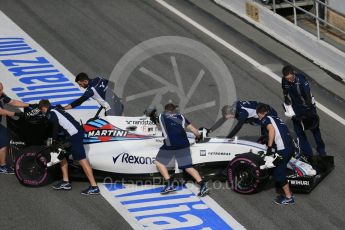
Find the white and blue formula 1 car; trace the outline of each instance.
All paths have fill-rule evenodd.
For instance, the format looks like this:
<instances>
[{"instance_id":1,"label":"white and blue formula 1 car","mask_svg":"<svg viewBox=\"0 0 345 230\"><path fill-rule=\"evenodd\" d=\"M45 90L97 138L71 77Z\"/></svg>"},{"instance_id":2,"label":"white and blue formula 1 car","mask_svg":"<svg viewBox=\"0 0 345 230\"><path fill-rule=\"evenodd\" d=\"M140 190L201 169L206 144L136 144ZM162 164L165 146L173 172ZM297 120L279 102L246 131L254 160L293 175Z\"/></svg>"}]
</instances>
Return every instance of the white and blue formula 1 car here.
<instances>
[{"instance_id":1,"label":"white and blue formula 1 car","mask_svg":"<svg viewBox=\"0 0 345 230\"><path fill-rule=\"evenodd\" d=\"M157 154L163 142L162 134L158 127L150 121L149 117L107 116L103 118L95 118L88 121L83 127L85 131L84 146L89 160L98 179L108 177L140 180L156 178L160 175L154 163ZM188 133L193 164L206 179L226 180L231 184L231 188L236 192L246 194L258 192L269 178L277 156L265 156L266 149L265 145L243 140L213 137L204 137L201 141L195 142L194 136ZM57 171L56 156L69 151L68 145L61 146L58 152L52 152L52 148L45 145L49 132L49 127L44 117L32 118L28 119L8 120L8 126L11 133L12 152L16 155L15 168L16 177L24 185L33 187L47 184ZM314 166L293 159L289 162L289 179L292 189L296 192L309 192L334 168L333 157L326 157L322 159L316 157ZM80 166L70 160L70 174L83 175ZM182 176L186 175L177 169L176 163L172 162L168 168Z\"/></svg>"}]
</instances>

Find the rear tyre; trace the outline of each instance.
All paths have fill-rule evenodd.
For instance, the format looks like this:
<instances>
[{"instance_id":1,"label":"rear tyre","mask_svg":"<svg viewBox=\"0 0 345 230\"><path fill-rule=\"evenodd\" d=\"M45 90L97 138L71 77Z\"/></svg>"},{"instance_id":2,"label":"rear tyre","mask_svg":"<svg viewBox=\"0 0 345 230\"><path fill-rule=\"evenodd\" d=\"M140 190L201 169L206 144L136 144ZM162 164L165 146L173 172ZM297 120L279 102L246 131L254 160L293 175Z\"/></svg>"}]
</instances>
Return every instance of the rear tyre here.
<instances>
[{"instance_id":1,"label":"rear tyre","mask_svg":"<svg viewBox=\"0 0 345 230\"><path fill-rule=\"evenodd\" d=\"M260 170L260 166L265 163L263 159L259 156L255 154L251 153L245 153L236 156L229 164L227 171L227 177L232 189L236 192L243 194L250 194L258 192L262 186L265 180L266 176L267 170L265 172Z\"/></svg>"},{"instance_id":2,"label":"rear tyre","mask_svg":"<svg viewBox=\"0 0 345 230\"><path fill-rule=\"evenodd\" d=\"M51 176L50 170L45 165L50 161L41 153L36 153L43 149L39 146L35 146L23 150L24 153L17 158L15 162L15 174L20 183L26 186L35 187L41 186L51 182Z\"/></svg>"}]
</instances>

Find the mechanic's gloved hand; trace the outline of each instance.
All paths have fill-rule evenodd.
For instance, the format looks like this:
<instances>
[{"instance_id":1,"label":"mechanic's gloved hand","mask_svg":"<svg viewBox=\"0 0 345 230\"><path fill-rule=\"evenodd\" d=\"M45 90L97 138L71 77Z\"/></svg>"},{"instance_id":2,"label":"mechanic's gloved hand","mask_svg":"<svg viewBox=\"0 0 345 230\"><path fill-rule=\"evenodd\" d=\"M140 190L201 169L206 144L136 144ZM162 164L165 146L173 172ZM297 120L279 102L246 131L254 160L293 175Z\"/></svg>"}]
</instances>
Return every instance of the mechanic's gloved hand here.
<instances>
[{"instance_id":1,"label":"mechanic's gloved hand","mask_svg":"<svg viewBox=\"0 0 345 230\"><path fill-rule=\"evenodd\" d=\"M207 133L208 134L213 132L213 130L209 128L201 127L202 129L206 129Z\"/></svg>"},{"instance_id":2,"label":"mechanic's gloved hand","mask_svg":"<svg viewBox=\"0 0 345 230\"><path fill-rule=\"evenodd\" d=\"M267 144L268 138L266 135L263 135L259 137L257 141L257 143L263 144Z\"/></svg>"},{"instance_id":3,"label":"mechanic's gloved hand","mask_svg":"<svg viewBox=\"0 0 345 230\"><path fill-rule=\"evenodd\" d=\"M160 123L158 122L159 120L157 114L156 115L157 110L154 108L150 109L145 110L145 115L149 117L151 121L155 124Z\"/></svg>"},{"instance_id":4,"label":"mechanic's gloved hand","mask_svg":"<svg viewBox=\"0 0 345 230\"><path fill-rule=\"evenodd\" d=\"M257 118L247 118L245 122L245 123L255 126L257 126L261 124L259 123Z\"/></svg>"},{"instance_id":5,"label":"mechanic's gloved hand","mask_svg":"<svg viewBox=\"0 0 345 230\"><path fill-rule=\"evenodd\" d=\"M16 112L15 111L14 116L16 116L20 118L24 118L25 116L26 115L22 112Z\"/></svg>"},{"instance_id":6,"label":"mechanic's gloved hand","mask_svg":"<svg viewBox=\"0 0 345 230\"><path fill-rule=\"evenodd\" d=\"M57 159L61 161L62 160L66 157L66 151L64 150L63 149L57 157Z\"/></svg>"},{"instance_id":7,"label":"mechanic's gloved hand","mask_svg":"<svg viewBox=\"0 0 345 230\"><path fill-rule=\"evenodd\" d=\"M203 138L203 136L200 132L200 135L195 137L196 144L197 143L199 143Z\"/></svg>"},{"instance_id":8,"label":"mechanic's gloved hand","mask_svg":"<svg viewBox=\"0 0 345 230\"><path fill-rule=\"evenodd\" d=\"M66 150L64 149L64 145L63 143L56 140L53 140L52 144L50 148L51 148L51 157L55 156L54 157L57 159L51 159L50 166L53 164L57 163L62 160L66 157ZM54 162L55 161L57 162Z\"/></svg>"},{"instance_id":9,"label":"mechanic's gloved hand","mask_svg":"<svg viewBox=\"0 0 345 230\"><path fill-rule=\"evenodd\" d=\"M212 132L213 131L209 128L201 127L199 128L199 132L205 129L206 130L206 134L208 134Z\"/></svg>"},{"instance_id":10,"label":"mechanic's gloved hand","mask_svg":"<svg viewBox=\"0 0 345 230\"><path fill-rule=\"evenodd\" d=\"M281 155L277 154L276 153L276 157L273 162L272 162L274 166L278 166L283 160L283 157Z\"/></svg>"},{"instance_id":11,"label":"mechanic's gloved hand","mask_svg":"<svg viewBox=\"0 0 345 230\"><path fill-rule=\"evenodd\" d=\"M285 95L284 98L284 103L287 105L291 105L291 101L287 95Z\"/></svg>"},{"instance_id":12,"label":"mechanic's gloved hand","mask_svg":"<svg viewBox=\"0 0 345 230\"><path fill-rule=\"evenodd\" d=\"M148 117L149 117L153 114L155 114L157 110L156 109L155 107L149 107L145 109L143 113Z\"/></svg>"},{"instance_id":13,"label":"mechanic's gloved hand","mask_svg":"<svg viewBox=\"0 0 345 230\"><path fill-rule=\"evenodd\" d=\"M304 119L304 116L298 116L296 115L291 118L291 119L295 121L300 122Z\"/></svg>"},{"instance_id":14,"label":"mechanic's gloved hand","mask_svg":"<svg viewBox=\"0 0 345 230\"><path fill-rule=\"evenodd\" d=\"M271 147L268 147L266 153L267 156L270 156L275 154L275 149Z\"/></svg>"}]
</instances>

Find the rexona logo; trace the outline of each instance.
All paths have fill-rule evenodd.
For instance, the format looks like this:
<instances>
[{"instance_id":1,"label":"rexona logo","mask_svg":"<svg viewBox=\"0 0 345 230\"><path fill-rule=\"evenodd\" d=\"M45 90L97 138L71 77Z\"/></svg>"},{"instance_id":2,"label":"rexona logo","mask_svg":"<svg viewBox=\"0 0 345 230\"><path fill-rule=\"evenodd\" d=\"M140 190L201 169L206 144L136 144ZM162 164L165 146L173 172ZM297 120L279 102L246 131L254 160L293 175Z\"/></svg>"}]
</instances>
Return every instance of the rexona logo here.
<instances>
[{"instance_id":1,"label":"rexona logo","mask_svg":"<svg viewBox=\"0 0 345 230\"><path fill-rule=\"evenodd\" d=\"M290 181L291 185L296 185L305 186L309 186L310 184L310 182L308 181L296 180L292 180Z\"/></svg>"},{"instance_id":2,"label":"rexona logo","mask_svg":"<svg viewBox=\"0 0 345 230\"><path fill-rule=\"evenodd\" d=\"M154 164L155 158L139 156L130 155L129 153L122 153L115 157L113 157L113 161L115 165L117 161L121 161L122 163L135 164Z\"/></svg>"},{"instance_id":3,"label":"rexona logo","mask_svg":"<svg viewBox=\"0 0 345 230\"><path fill-rule=\"evenodd\" d=\"M87 136L90 137L120 137L127 136L128 132L124 130L119 130L107 129L103 129L101 130L94 130L87 132Z\"/></svg>"}]
</instances>

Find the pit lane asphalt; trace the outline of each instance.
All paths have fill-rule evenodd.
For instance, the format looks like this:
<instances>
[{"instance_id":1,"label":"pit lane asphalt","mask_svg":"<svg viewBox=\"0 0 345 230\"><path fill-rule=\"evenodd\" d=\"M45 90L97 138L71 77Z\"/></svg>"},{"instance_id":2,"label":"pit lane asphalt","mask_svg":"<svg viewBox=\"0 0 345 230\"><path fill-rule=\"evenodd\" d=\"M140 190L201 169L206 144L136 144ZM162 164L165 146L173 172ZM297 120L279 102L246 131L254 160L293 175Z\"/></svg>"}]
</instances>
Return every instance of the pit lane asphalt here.
<instances>
[{"instance_id":1,"label":"pit lane asphalt","mask_svg":"<svg viewBox=\"0 0 345 230\"><path fill-rule=\"evenodd\" d=\"M0 9L6 14L69 70L73 73L83 72L108 76L119 59L130 49L137 44L153 37L177 35L194 39L205 44L221 56L231 72L235 82L238 98L266 102L273 106L282 114L280 85L225 48L166 10L153 1L92 1L14 0L0 0ZM310 195L296 195L296 205L289 207L280 207L273 204L274 190L269 188L255 195L248 196L236 194L229 190L213 188L211 196L237 220L248 229L343 229L345 212L343 203L345 183L343 179L345 172L344 144L345 128L327 115L319 111L321 119L321 130L329 153L335 156L336 168ZM79 195L80 190L88 185L84 182L74 182L72 192L60 192L52 191L49 186L32 189L19 185L14 176L0 175L0 196L1 212L0 217L1 229L115 229L131 229L125 221L101 196L87 197ZM259 61L275 68L278 74L285 61L237 31L238 27L253 32L260 33L247 24L223 11L224 17L233 17L233 24L229 21L225 24L190 2L178 1L169 1L172 5ZM313 92L318 100L329 107L341 116L345 117L344 103L317 85L312 84ZM252 138L258 132L257 128L245 126L238 136ZM189 118L199 126L211 126L196 117ZM271 39L272 46L285 48ZM293 52L285 55L296 55L296 58L302 58ZM189 65L191 72L194 67ZM143 108L137 108L141 112Z\"/></svg>"}]
</instances>

